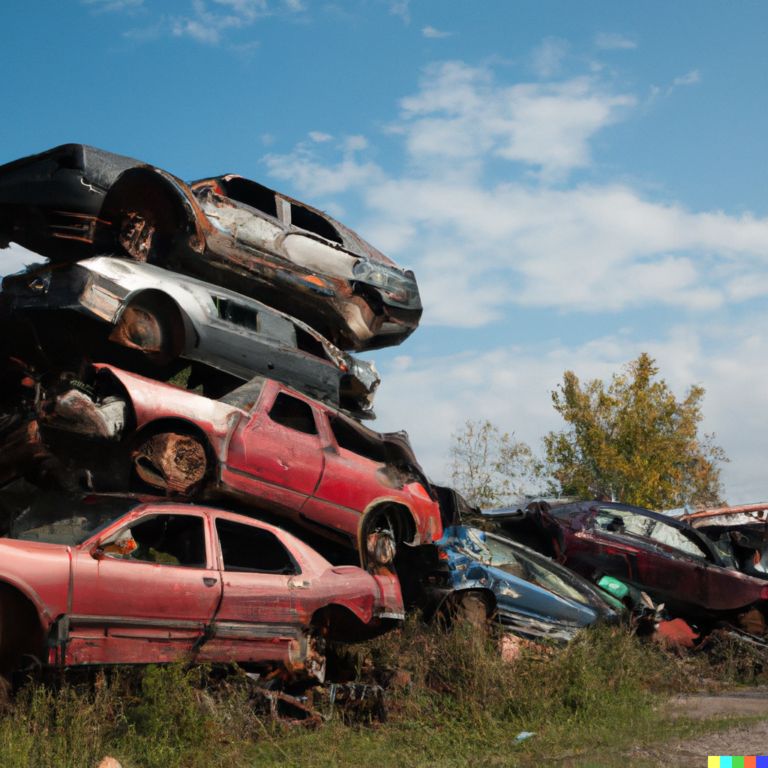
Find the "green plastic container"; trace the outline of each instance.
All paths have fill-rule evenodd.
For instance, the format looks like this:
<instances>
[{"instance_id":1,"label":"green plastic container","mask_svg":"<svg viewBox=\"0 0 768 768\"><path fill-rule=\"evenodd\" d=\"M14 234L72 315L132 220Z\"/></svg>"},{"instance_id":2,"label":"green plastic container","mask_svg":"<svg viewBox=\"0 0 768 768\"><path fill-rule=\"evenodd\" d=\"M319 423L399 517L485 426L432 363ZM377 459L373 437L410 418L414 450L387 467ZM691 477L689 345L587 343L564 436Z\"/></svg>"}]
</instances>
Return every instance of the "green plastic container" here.
<instances>
[{"instance_id":1,"label":"green plastic container","mask_svg":"<svg viewBox=\"0 0 768 768\"><path fill-rule=\"evenodd\" d=\"M598 586L617 598L622 599L628 594L629 590L626 585L610 576L606 575L598 581Z\"/></svg>"}]
</instances>

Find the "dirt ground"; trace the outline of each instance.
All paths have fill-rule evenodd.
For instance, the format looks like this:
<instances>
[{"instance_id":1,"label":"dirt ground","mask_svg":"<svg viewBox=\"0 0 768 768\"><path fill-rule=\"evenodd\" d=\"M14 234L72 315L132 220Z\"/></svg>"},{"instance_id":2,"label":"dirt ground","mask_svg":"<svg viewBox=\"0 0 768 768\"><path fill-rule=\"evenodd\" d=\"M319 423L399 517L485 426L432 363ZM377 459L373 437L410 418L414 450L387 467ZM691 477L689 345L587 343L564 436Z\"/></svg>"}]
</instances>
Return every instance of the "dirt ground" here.
<instances>
[{"instance_id":1,"label":"dirt ground","mask_svg":"<svg viewBox=\"0 0 768 768\"><path fill-rule=\"evenodd\" d=\"M563 763L568 768L603 768L620 765L632 768L687 766L699 768L706 765L708 755L768 755L768 686L748 690L675 697L667 706L670 718L685 716L695 720L715 719L727 717L763 717L762 721L694 739L665 743L655 747L638 747L615 757L604 755Z\"/></svg>"}]
</instances>

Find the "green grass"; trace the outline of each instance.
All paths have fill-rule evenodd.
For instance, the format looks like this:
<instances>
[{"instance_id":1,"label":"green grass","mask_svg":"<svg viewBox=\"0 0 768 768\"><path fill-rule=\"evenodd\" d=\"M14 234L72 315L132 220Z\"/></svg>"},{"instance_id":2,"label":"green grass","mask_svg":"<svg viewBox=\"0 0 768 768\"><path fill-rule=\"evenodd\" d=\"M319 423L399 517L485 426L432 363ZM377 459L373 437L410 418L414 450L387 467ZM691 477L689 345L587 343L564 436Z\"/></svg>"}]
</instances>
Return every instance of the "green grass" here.
<instances>
[{"instance_id":1,"label":"green grass","mask_svg":"<svg viewBox=\"0 0 768 768\"><path fill-rule=\"evenodd\" d=\"M465 766L516 766L585 758L596 750L607 753L673 738L691 736L725 726L667 720L659 707L671 693L695 690L701 678L749 681L762 674L762 658L751 657L735 665L733 649L713 647L709 655L682 659L617 627L598 627L582 633L572 644L547 651L531 650L513 664L503 662L492 642L482 642L468 627L446 632L411 619L403 628L383 638L348 650L346 660L364 678L371 669L401 669L410 674L410 682L389 691L387 723L345 723L338 714L317 731L290 728L257 717L249 693L253 684L238 672L225 676L217 670L176 666L106 671L87 679L71 678L59 687L29 686L18 694L12 706L0 718L0 767L43 765L62 767L96 766L106 754L115 757L127 768L282 766ZM514 739L520 731L535 731L536 736L516 745Z\"/></svg>"}]
</instances>

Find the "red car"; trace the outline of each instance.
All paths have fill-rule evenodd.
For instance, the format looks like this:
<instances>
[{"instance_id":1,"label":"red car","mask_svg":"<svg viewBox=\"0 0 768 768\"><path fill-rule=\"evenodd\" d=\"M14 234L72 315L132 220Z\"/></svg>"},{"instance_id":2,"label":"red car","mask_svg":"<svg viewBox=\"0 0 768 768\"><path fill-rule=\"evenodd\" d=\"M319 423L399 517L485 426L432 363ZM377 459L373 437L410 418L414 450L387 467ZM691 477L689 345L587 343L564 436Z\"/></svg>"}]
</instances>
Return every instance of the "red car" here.
<instances>
[{"instance_id":1,"label":"red car","mask_svg":"<svg viewBox=\"0 0 768 768\"><path fill-rule=\"evenodd\" d=\"M342 414L275 381L258 377L217 401L106 365L97 365L88 381L72 381L40 404L43 440L54 446L57 433L65 437L57 453L61 483L79 481L95 491L123 491L121 484L139 479L153 488L199 500L223 495L289 517L303 526L360 550L366 562L369 554L381 565L391 562L398 544L430 544L444 535L439 504L413 453L405 433L378 434ZM70 438L73 431L102 441L85 440L82 452Z\"/></svg>"},{"instance_id":2,"label":"red car","mask_svg":"<svg viewBox=\"0 0 768 768\"><path fill-rule=\"evenodd\" d=\"M729 542L714 541L692 527L672 517L620 503L588 501L559 505L538 501L530 504L524 513L513 508L486 513L488 517L498 520L512 537L534 546L545 554L556 556L560 562L596 584L605 575L626 584L635 603L642 590L657 603L663 603L670 614L691 620L704 627L723 621L755 635L768 636L768 581L742 570L733 557Z\"/></svg>"},{"instance_id":3,"label":"red car","mask_svg":"<svg viewBox=\"0 0 768 768\"><path fill-rule=\"evenodd\" d=\"M261 666L282 664L290 675L324 680L324 640L340 637L349 640L378 634L404 615L398 580L392 576L372 576L355 566L334 567L304 543L279 528L217 509L169 503L145 503L97 528L76 544L73 535L85 520L100 497L83 498L70 517L51 524L22 525L31 513L25 509L13 538L0 538L0 676L8 677L26 654L48 665L65 665L168 662L185 654L200 662L252 662Z\"/></svg>"}]
</instances>

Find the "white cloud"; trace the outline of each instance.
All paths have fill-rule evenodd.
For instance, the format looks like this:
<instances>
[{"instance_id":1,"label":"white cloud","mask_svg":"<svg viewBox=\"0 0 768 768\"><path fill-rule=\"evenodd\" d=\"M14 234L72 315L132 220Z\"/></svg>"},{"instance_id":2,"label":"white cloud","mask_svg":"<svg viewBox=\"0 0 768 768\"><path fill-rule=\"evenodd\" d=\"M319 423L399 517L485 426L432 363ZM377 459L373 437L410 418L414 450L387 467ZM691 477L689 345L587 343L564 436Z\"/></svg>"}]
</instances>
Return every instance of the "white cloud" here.
<instances>
[{"instance_id":1,"label":"white cloud","mask_svg":"<svg viewBox=\"0 0 768 768\"><path fill-rule=\"evenodd\" d=\"M533 64L534 68L539 75L543 77L548 78L560 73L563 60L567 54L569 47L568 43L561 39L554 37L548 37L543 41L541 46L533 52Z\"/></svg>"},{"instance_id":2,"label":"white cloud","mask_svg":"<svg viewBox=\"0 0 768 768\"><path fill-rule=\"evenodd\" d=\"M273 134L266 133L268 134L264 134L260 137L261 141L265 146L269 146L275 142L276 138Z\"/></svg>"},{"instance_id":3,"label":"white cloud","mask_svg":"<svg viewBox=\"0 0 768 768\"><path fill-rule=\"evenodd\" d=\"M554 83L522 83L510 86L497 85L489 69L482 67L472 68L460 62L445 62L426 68L419 94L402 99L403 118L395 128L406 135L411 156L417 161L471 161L489 154L539 167L544 176L561 177L572 169L588 165L590 161L589 140L600 129L620 119L625 109L635 104L634 96L607 92L595 77L578 77Z\"/></svg>"},{"instance_id":4,"label":"white cloud","mask_svg":"<svg viewBox=\"0 0 768 768\"><path fill-rule=\"evenodd\" d=\"M665 306L700 312L768 295L768 219L687 210L680 204L650 200L624 184L554 187L545 182L562 179L568 169L590 166L590 139L635 102L631 95L613 93L590 76L546 84L497 85L489 70L452 62L430 67L417 94L402 100L403 114L390 130L403 138L411 170L394 177L374 162L358 162L350 152L357 137L348 137L342 161L328 164L301 146L289 155L271 155L266 159L270 173L316 199L353 191L368 212L359 229L389 256L417 269L425 307L424 323L449 326L478 327L503 318L506 306L546 307L571 312L619 312L632 307ZM524 179L489 183L483 174L506 160L544 169L537 184Z\"/></svg>"},{"instance_id":5,"label":"white cloud","mask_svg":"<svg viewBox=\"0 0 768 768\"><path fill-rule=\"evenodd\" d=\"M430 26L425 26L422 30L422 35L427 38L439 39L446 38L453 35L454 33L445 31L441 31L434 28Z\"/></svg>"},{"instance_id":6,"label":"white cloud","mask_svg":"<svg viewBox=\"0 0 768 768\"><path fill-rule=\"evenodd\" d=\"M604 50L636 49L637 44L634 40L629 39L618 33L610 33L602 32L597 35L595 42L596 46Z\"/></svg>"},{"instance_id":7,"label":"white cloud","mask_svg":"<svg viewBox=\"0 0 768 768\"><path fill-rule=\"evenodd\" d=\"M688 85L698 83L700 80L700 76L698 70L693 70L687 74L674 80L674 85Z\"/></svg>"},{"instance_id":8,"label":"white cloud","mask_svg":"<svg viewBox=\"0 0 768 768\"><path fill-rule=\"evenodd\" d=\"M410 0L388 0L391 14L400 16L406 24L410 23L410 17L409 10Z\"/></svg>"},{"instance_id":9,"label":"white cloud","mask_svg":"<svg viewBox=\"0 0 768 768\"><path fill-rule=\"evenodd\" d=\"M300 0L283 0L283 2L289 10L296 12L304 10L306 8Z\"/></svg>"},{"instance_id":10,"label":"white cloud","mask_svg":"<svg viewBox=\"0 0 768 768\"><path fill-rule=\"evenodd\" d=\"M700 82L700 75L698 70L693 70L685 75L674 79L673 85L668 88L667 93L668 97L677 86L684 86L696 84Z\"/></svg>"},{"instance_id":11,"label":"white cloud","mask_svg":"<svg viewBox=\"0 0 768 768\"><path fill-rule=\"evenodd\" d=\"M83 4L91 6L94 10L106 12L115 11L134 11L139 9L143 6L144 0L80 0Z\"/></svg>"},{"instance_id":12,"label":"white cloud","mask_svg":"<svg viewBox=\"0 0 768 768\"><path fill-rule=\"evenodd\" d=\"M368 147L368 141L363 135L353 135L345 137L342 147L346 152L351 152L363 150Z\"/></svg>"},{"instance_id":13,"label":"white cloud","mask_svg":"<svg viewBox=\"0 0 768 768\"><path fill-rule=\"evenodd\" d=\"M313 131L308 134L312 141L319 143L325 142L334 139L332 135L325 133L317 132Z\"/></svg>"},{"instance_id":14,"label":"white cloud","mask_svg":"<svg viewBox=\"0 0 768 768\"><path fill-rule=\"evenodd\" d=\"M762 314L758 323L728 328L726 335L714 323L694 329L684 326L673 327L664 338L629 339L619 334L608 335L575 345L548 343L523 347L500 347L484 353L464 352L449 356L417 360L403 355L382 369L382 384L377 395L377 429L388 431L406 428L422 465L435 480L447 480L447 451L451 434L468 419L489 420L540 452L542 436L549 431L563 429L564 423L552 406L551 393L561 383L564 370L573 370L582 381L598 378L607 381L624 364L646 350L657 360L661 374L680 400L691 385L700 383L705 389L701 434L715 432L716 443L724 447L732 463L722 466L728 501L733 504L768 499L768 485L763 466L766 441L761 414L768 412L768 390L763 386L768 372L768 316Z\"/></svg>"},{"instance_id":15,"label":"white cloud","mask_svg":"<svg viewBox=\"0 0 768 768\"><path fill-rule=\"evenodd\" d=\"M223 40L224 34L227 30L241 28L251 25L257 19L270 13L266 0L213 0L212 11L203 0L193 0L193 16L189 17L185 16L173 17L169 19L171 34L178 37L189 37L203 43L217 45ZM223 13L216 11L217 6L227 10Z\"/></svg>"}]
</instances>

